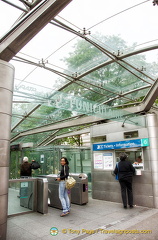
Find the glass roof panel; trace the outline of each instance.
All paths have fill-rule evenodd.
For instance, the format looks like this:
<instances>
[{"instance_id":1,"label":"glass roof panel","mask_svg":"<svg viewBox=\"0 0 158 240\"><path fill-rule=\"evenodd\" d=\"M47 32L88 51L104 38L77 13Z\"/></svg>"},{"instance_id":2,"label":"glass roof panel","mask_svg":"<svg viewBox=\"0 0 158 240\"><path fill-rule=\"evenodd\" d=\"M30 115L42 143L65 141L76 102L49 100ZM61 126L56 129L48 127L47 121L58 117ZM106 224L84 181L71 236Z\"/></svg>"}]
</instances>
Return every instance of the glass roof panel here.
<instances>
[{"instance_id":1,"label":"glass roof panel","mask_svg":"<svg viewBox=\"0 0 158 240\"><path fill-rule=\"evenodd\" d=\"M23 12L20 10L10 5L5 3L6 2L0 1L0 37L2 37L13 25L21 15ZM21 1L15 1L20 4L19 6L23 7L23 4L19 2ZM14 1L13 1L14 3L16 2Z\"/></svg>"},{"instance_id":2,"label":"glass roof panel","mask_svg":"<svg viewBox=\"0 0 158 240\"><path fill-rule=\"evenodd\" d=\"M64 121L70 117L76 117L80 115L94 115L85 111L81 111L73 106L73 100L81 104L85 101L86 107L92 105L96 106L115 107L125 104L143 100L158 77L158 35L155 26L157 19L158 6L153 6L152 1L132 0L133 1L121 0L114 1L108 0L100 0L96 1L86 0L74 0L69 4L29 42L20 51L10 62L15 66L15 74L13 104L13 112L12 125L13 131L12 135L29 129L47 124L52 124L58 121ZM14 7L0 0L0 37L9 30L13 25L30 8L18 0L9 0ZM21 138L20 141L34 141L39 142L53 132L48 133L37 134L36 137L30 136ZM57 134L61 133L68 130L62 129ZM26 3L34 3L31 0ZM62 99L66 100L64 102L60 101Z\"/></svg>"},{"instance_id":3,"label":"glass roof panel","mask_svg":"<svg viewBox=\"0 0 158 240\"><path fill-rule=\"evenodd\" d=\"M128 97L133 100L138 101L140 101L140 98L143 99L148 91L149 91L148 87L147 89L143 89L138 91L136 91L130 94L127 94L126 97Z\"/></svg>"},{"instance_id":4,"label":"glass roof panel","mask_svg":"<svg viewBox=\"0 0 158 240\"><path fill-rule=\"evenodd\" d=\"M59 70L64 70L66 65L63 59L67 56L68 52L72 50L72 46L74 45L78 38L73 34L58 27L51 24L47 24L45 28L44 28L29 42L25 45L17 55L19 57L21 57L27 60L29 60L35 63L40 63L46 66L50 64L54 67L56 66L61 69Z\"/></svg>"},{"instance_id":5,"label":"glass roof panel","mask_svg":"<svg viewBox=\"0 0 158 240\"><path fill-rule=\"evenodd\" d=\"M60 121L64 122L63 121L73 116L74 117L79 115L77 113L62 109L55 109L54 107L46 106L48 105L45 105L38 107L34 112L25 119L25 116L27 113L16 115L14 116L18 116L17 121L19 118L24 120L23 121L20 125L18 125L15 130L16 131L21 132L32 128L41 126L49 124L56 123ZM21 106L23 105L22 103Z\"/></svg>"},{"instance_id":6,"label":"glass roof panel","mask_svg":"<svg viewBox=\"0 0 158 240\"><path fill-rule=\"evenodd\" d=\"M92 28L92 26L94 26L98 27L99 25L95 26L97 24L104 21L108 18L118 13L118 12L122 12L125 9L129 8L134 5L143 2L140 0L127 1L125 0L118 0L114 3L113 1L107 0L106 1L102 0L95 1L87 0L75 0L77 1L72 1L59 15L67 20L70 24L72 23L76 26L81 29L84 27L88 28L86 29ZM119 23L116 25L119 26ZM81 18L81 14L82 12L82 16Z\"/></svg>"}]
</instances>

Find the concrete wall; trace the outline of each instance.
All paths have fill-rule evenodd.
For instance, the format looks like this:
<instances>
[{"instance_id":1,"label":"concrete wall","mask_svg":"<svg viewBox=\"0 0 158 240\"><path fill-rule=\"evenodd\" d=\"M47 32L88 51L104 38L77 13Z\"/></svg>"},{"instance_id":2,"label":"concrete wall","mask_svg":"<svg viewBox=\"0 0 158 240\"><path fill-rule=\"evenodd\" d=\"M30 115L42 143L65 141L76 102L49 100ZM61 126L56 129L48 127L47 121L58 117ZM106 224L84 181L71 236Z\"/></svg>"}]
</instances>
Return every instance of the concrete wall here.
<instances>
[{"instance_id":1,"label":"concrete wall","mask_svg":"<svg viewBox=\"0 0 158 240\"><path fill-rule=\"evenodd\" d=\"M110 122L108 123L95 125L90 128L90 136L93 137L101 136L106 135L107 137L107 142L110 142L123 140L127 140L128 139L124 139L123 134L125 132L138 130L139 132L139 137L137 138L144 138L149 135L146 127L146 118L143 116L138 117L140 118L135 118L131 120L134 122L139 123L138 125L130 124L129 122L125 122L124 125L124 127L122 127L122 122Z\"/></svg>"},{"instance_id":2,"label":"concrete wall","mask_svg":"<svg viewBox=\"0 0 158 240\"><path fill-rule=\"evenodd\" d=\"M93 171L92 178L92 197L95 199L103 200L108 201L122 203L121 193L120 189L120 185L119 183L111 173L111 171L101 171L97 170L99 171ZM153 196L152 181L151 172L149 171L143 171L141 176L134 176L133 179L133 185L134 205L136 205L150 207L154 207L153 200Z\"/></svg>"}]
</instances>

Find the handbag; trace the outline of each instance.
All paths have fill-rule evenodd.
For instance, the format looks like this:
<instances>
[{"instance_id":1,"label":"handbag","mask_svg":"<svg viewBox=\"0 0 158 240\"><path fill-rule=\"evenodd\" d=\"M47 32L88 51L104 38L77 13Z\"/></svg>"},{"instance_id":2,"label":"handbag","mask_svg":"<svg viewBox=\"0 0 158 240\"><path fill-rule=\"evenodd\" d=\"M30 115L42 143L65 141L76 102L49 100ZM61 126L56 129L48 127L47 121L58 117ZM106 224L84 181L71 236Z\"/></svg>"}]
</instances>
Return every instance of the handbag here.
<instances>
[{"instance_id":1,"label":"handbag","mask_svg":"<svg viewBox=\"0 0 158 240\"><path fill-rule=\"evenodd\" d=\"M71 176L67 176L69 177L65 180L66 184L65 187L66 185L66 189L70 189L74 187L76 183L76 180ZM65 165L64 167L64 175L65 173Z\"/></svg>"},{"instance_id":2,"label":"handbag","mask_svg":"<svg viewBox=\"0 0 158 240\"><path fill-rule=\"evenodd\" d=\"M118 163L117 161L116 165L118 169L118 173L115 175L115 179L118 180L119 180L119 173L118 175L119 171Z\"/></svg>"},{"instance_id":3,"label":"handbag","mask_svg":"<svg viewBox=\"0 0 158 240\"><path fill-rule=\"evenodd\" d=\"M76 181L72 176L68 176L68 179L66 179L66 189L70 189L74 187L76 183Z\"/></svg>"}]
</instances>

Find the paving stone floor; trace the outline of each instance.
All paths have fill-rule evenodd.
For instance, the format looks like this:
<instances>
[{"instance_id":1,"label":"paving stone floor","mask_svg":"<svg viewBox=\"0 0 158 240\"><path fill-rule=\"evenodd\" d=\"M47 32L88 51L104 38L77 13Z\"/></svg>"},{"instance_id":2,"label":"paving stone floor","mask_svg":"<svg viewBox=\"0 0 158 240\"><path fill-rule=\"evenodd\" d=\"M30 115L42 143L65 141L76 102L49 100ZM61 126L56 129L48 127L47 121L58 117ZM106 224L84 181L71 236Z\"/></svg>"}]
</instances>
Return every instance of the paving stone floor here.
<instances>
[{"instance_id":1,"label":"paving stone floor","mask_svg":"<svg viewBox=\"0 0 158 240\"><path fill-rule=\"evenodd\" d=\"M143 207L136 206L132 209L123 209L122 204L98 200L93 199L89 197L89 203L83 206L72 204L71 207L71 213L64 217L60 217L61 210L54 208L49 207L48 214L44 215L36 212L18 216L8 218L8 225L7 240L78 240L84 239L85 240L102 240L107 239L111 240L115 239L122 240L137 240L141 239L146 240L158 240L158 209L154 209ZM107 233L107 230L151 230L153 233L129 233L129 231L125 233ZM58 229L58 234L54 236L50 234L50 230L53 226ZM54 231L53 234L57 234Z\"/></svg>"}]
</instances>

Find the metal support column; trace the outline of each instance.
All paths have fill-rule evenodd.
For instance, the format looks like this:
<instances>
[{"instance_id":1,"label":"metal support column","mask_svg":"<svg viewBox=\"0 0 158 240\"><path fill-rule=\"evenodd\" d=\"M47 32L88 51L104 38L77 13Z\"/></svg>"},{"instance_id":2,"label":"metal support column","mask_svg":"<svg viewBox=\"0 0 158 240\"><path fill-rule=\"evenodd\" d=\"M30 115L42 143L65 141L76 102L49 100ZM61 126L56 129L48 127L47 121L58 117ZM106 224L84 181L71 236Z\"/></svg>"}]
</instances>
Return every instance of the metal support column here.
<instances>
[{"instance_id":1,"label":"metal support column","mask_svg":"<svg viewBox=\"0 0 158 240\"><path fill-rule=\"evenodd\" d=\"M149 150L150 148L150 161L152 177L153 191L153 197L154 207L157 208L158 208L158 143L158 119L156 114L155 113L147 114L147 124L149 137L150 145Z\"/></svg>"},{"instance_id":2,"label":"metal support column","mask_svg":"<svg viewBox=\"0 0 158 240\"><path fill-rule=\"evenodd\" d=\"M5 240L6 238L7 221L8 199L8 189L9 169L9 165L10 141L11 119L12 105L13 87L14 71L14 67L10 64L4 61L0 60L0 185L1 183L0 190L0 238L1 240Z\"/></svg>"}]
</instances>

